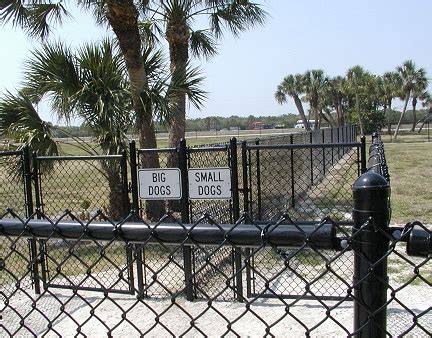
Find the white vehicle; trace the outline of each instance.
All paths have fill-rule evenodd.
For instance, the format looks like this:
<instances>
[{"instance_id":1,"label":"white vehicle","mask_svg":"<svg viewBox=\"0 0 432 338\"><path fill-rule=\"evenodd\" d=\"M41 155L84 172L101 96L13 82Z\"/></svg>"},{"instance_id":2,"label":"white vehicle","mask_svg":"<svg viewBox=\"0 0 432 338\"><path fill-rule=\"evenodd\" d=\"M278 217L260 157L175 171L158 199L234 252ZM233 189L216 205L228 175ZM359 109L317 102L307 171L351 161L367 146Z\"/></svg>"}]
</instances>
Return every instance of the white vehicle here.
<instances>
[{"instance_id":1,"label":"white vehicle","mask_svg":"<svg viewBox=\"0 0 432 338\"><path fill-rule=\"evenodd\" d=\"M295 123L294 128L299 129L305 129L305 127L303 123L303 120L297 120L296 125ZM308 121L309 125L311 129L314 129L315 127L315 121L309 120Z\"/></svg>"}]
</instances>

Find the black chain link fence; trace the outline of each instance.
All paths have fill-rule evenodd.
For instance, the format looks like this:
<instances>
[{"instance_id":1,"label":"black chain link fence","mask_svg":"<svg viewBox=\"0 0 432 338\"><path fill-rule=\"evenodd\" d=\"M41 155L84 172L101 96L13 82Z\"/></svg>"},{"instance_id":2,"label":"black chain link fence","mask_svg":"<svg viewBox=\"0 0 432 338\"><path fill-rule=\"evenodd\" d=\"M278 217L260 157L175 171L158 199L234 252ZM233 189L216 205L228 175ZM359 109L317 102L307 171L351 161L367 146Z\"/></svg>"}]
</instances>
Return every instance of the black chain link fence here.
<instances>
[{"instance_id":1,"label":"black chain link fence","mask_svg":"<svg viewBox=\"0 0 432 338\"><path fill-rule=\"evenodd\" d=\"M412 254L431 255L409 239L416 233L417 237L431 234L426 226L419 223L407 224L404 228L379 232L391 242L383 255L377 260L372 260L354 244L371 225L371 221L361 225L358 231L341 236L336 223L326 220L315 226L292 223L287 216L265 225L253 223L246 214L233 225L221 225L207 215L193 224L184 224L170 216L155 224L125 220L121 222L79 222L23 220L5 215L0 221L0 234L6 241L1 250L2 301L0 331L1 336L54 335L97 335L120 336L128 335L255 336L273 335L278 336L346 336L354 334L371 337L378 337L370 333L379 330L382 336L429 336L431 332L430 283L430 257L411 257L400 253L408 243ZM83 241L92 243L100 249L95 255L97 261L104 261L114 244L131 248L133 252L130 267L137 265L139 254L133 242L163 248L163 254L146 255L149 282L140 290L135 283L132 289L134 296L114 294L105 286L127 282L125 267L112 261L115 279L107 281L107 275L94 269L94 261L79 259L82 270L68 270L68 259L57 262L56 273L63 278L77 280L76 289L60 291L47 288L36 294L24 281L31 278L31 266L44 256L43 246L39 247L38 254L33 260L15 244L28 238L60 239L66 255L76 260L75 248ZM239 295L240 302L224 302L224 292L237 293L236 278L244 277L246 269L252 269L262 281L260 289L253 296ZM349 278L340 273L337 257L353 250L369 268ZM218 252L227 248L243 248L241 266L237 271L220 270L215 262ZM184 244L191 245L205 257L196 267L191 279L185 282L183 266L179 254ZM288 273L294 275L300 280L298 295L292 299L284 298L274 290L274 285L287 283L281 276ZM336 301L320 297L319 283L329 277L341 279L343 285L339 290L342 297ZM359 296L358 292L372 292L371 287L378 288L386 293L385 306L374 309L368 298ZM265 249L285 263L277 268L264 261L259 269L249 263ZM382 259L399 259L397 273L393 274L389 268L389 280L380 275ZM186 301L185 295L189 285L198 291L202 300ZM295 260L316 266L316 274L310 275L300 269ZM92 292L81 288L90 280L99 284L101 292ZM206 291L206 283L218 276L218 289L210 293ZM356 323L356 311L367 312L366 322ZM165 278L164 272L175 266L178 274L169 273L170 279ZM389 325L385 326L379 315L384 311ZM394 280L403 273L407 275L404 281ZM334 252L331 257L322 253L323 249ZM147 297L158 289L159 297ZM213 272L201 274L209 265ZM286 247L295 247L295 251L287 252ZM271 292L272 298L265 297Z\"/></svg>"},{"instance_id":2,"label":"black chain link fence","mask_svg":"<svg viewBox=\"0 0 432 338\"><path fill-rule=\"evenodd\" d=\"M186 178L188 168L227 167L236 172L232 199L213 201L183 200L161 202L167 215L155 224L143 220L144 203L132 196L132 207L128 206L126 164L124 155L107 158L34 158L33 174L26 166L25 153L6 153L4 166L10 168L12 162L21 174L13 179L4 178L5 195L18 204L0 218L0 297L3 302L0 336L102 334L121 336L126 334L175 335L215 335L344 336L349 335L374 336L431 336L431 227L417 222L409 223L404 228L387 228L389 213L385 202L374 202L390 181L382 144L375 134L370 152L368 176L372 173L384 179L379 189L373 186L362 192L369 198L358 198L354 188L354 203L374 201L369 214L365 205L354 205L350 185L364 169L364 145L355 142L355 131L349 127L274 137L264 140L243 142L241 152L239 144L187 148L159 150L138 150L136 169L145 167L146 153L157 153L160 167L179 167ZM101 198L109 205L111 191L113 200L121 201L118 208L101 207ZM82 198L89 199L88 215L82 211ZM105 175L108 169L114 174L113 186ZM31 176L36 184L35 194L29 188ZM354 231L349 214L354 206ZM132 172L132 195L137 189ZM373 237L379 242L364 246ZM133 211L125 218L124 210ZM64 201L72 197L70 206ZM42 220L26 220L26 216Z\"/></svg>"},{"instance_id":3,"label":"black chain link fence","mask_svg":"<svg viewBox=\"0 0 432 338\"><path fill-rule=\"evenodd\" d=\"M0 152L0 204L1 210L5 210L7 208L11 208L15 210L15 212L23 217L25 217L27 213L26 204L26 180L25 182L26 174L24 164L24 151L11 151L9 152Z\"/></svg>"}]
</instances>

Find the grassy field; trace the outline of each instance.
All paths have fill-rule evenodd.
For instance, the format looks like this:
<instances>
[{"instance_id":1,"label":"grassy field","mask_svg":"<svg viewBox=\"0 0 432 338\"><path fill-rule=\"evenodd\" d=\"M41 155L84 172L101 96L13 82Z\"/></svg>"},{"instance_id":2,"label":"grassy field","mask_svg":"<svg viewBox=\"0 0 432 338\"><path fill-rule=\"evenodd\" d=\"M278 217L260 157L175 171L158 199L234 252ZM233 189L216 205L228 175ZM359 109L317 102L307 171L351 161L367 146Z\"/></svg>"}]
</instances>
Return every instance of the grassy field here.
<instances>
[{"instance_id":1,"label":"grassy field","mask_svg":"<svg viewBox=\"0 0 432 338\"><path fill-rule=\"evenodd\" d=\"M427 142L421 143L385 143L385 152L391 178L392 196L391 194L392 210L392 223L405 223L409 221L419 220L423 222L432 223L432 168L431 164L432 152L432 143Z\"/></svg>"}]
</instances>

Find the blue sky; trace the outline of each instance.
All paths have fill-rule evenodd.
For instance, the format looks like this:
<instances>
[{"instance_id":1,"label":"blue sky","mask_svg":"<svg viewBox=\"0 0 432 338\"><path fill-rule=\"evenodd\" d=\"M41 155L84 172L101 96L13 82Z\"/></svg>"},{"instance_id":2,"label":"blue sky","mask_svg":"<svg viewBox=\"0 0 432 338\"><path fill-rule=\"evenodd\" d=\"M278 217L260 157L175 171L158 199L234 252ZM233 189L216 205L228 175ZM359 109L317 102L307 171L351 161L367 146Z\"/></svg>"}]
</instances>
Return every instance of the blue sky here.
<instances>
[{"instance_id":1,"label":"blue sky","mask_svg":"<svg viewBox=\"0 0 432 338\"><path fill-rule=\"evenodd\" d=\"M285 75L304 72L309 69L321 68L330 76L343 75L350 66L359 65L376 74L391 70L411 58L417 65L426 69L430 79L432 70L432 46L430 42L430 14L432 10L432 1L424 0L379 0L348 1L344 0L268 0L261 1L269 16L266 25L241 34L240 38L234 38L227 34L219 43L219 54L208 61L197 61L206 77L205 88L209 93L209 97L201 111L191 108L187 115L191 118L218 115L222 116L239 115L277 115L296 112L293 104L277 105L273 96L277 86ZM7 26L1 28L0 37L2 48L0 52L0 91L17 89L22 76L21 70L26 58L37 43L29 39L19 30ZM106 30L95 26L91 17L73 9L73 17L66 22L61 29L56 29L51 39L61 39L74 46L78 46L86 41L97 41L108 34ZM45 106L40 106L43 118L56 122ZM73 0L69 2L68 8L72 9Z\"/></svg>"}]
</instances>

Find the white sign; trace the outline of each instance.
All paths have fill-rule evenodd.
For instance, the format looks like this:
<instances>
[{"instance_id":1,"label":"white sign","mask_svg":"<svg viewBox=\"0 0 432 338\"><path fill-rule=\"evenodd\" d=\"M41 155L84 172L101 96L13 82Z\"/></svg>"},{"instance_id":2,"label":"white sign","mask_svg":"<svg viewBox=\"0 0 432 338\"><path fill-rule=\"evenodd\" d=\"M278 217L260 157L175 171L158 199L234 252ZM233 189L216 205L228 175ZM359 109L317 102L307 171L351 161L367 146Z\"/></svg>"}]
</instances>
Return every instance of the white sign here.
<instances>
[{"instance_id":1,"label":"white sign","mask_svg":"<svg viewBox=\"0 0 432 338\"><path fill-rule=\"evenodd\" d=\"M151 200L174 200L182 198L180 170L175 168L161 169L153 168L151 169L140 169L138 173L139 197L142 199Z\"/></svg>"},{"instance_id":2,"label":"white sign","mask_svg":"<svg viewBox=\"0 0 432 338\"><path fill-rule=\"evenodd\" d=\"M201 168L197 169L188 169L189 193L189 199L231 199L231 172L229 168Z\"/></svg>"}]
</instances>

